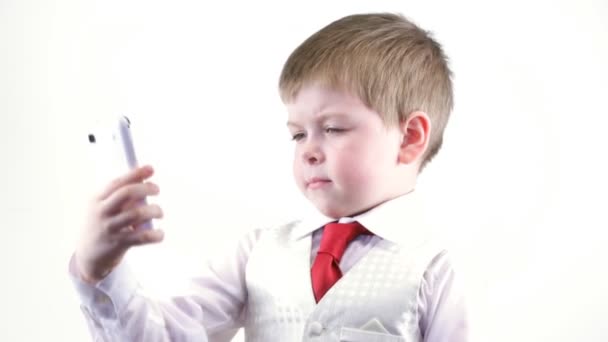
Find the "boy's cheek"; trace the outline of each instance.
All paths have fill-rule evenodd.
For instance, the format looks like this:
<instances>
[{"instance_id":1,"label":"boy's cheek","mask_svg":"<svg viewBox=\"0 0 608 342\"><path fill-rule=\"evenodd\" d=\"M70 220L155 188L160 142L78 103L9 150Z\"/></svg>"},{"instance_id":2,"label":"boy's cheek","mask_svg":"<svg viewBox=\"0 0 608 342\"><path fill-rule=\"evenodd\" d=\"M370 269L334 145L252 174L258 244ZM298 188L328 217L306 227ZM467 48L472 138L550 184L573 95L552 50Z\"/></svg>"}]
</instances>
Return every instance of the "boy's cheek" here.
<instances>
[{"instance_id":1,"label":"boy's cheek","mask_svg":"<svg viewBox=\"0 0 608 342\"><path fill-rule=\"evenodd\" d=\"M304 182L302 174L302 168L301 164L300 166L296 160L293 164L292 170L293 178L298 188L302 190L304 186Z\"/></svg>"}]
</instances>

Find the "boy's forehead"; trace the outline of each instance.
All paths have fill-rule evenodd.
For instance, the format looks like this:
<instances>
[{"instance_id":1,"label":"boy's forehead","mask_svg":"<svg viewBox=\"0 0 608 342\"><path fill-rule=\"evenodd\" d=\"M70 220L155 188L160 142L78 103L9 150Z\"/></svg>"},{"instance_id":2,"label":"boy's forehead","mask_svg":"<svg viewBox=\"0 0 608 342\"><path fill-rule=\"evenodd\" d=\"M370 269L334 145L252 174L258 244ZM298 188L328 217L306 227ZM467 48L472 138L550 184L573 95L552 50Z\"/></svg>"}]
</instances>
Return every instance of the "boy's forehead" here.
<instances>
[{"instance_id":1,"label":"boy's forehead","mask_svg":"<svg viewBox=\"0 0 608 342\"><path fill-rule=\"evenodd\" d=\"M338 88L316 84L309 84L311 85L306 85L299 89L294 98L293 103L310 102L318 102L341 101L353 101L356 97L352 95L348 92L344 90Z\"/></svg>"},{"instance_id":2,"label":"boy's forehead","mask_svg":"<svg viewBox=\"0 0 608 342\"><path fill-rule=\"evenodd\" d=\"M326 87L316 86L308 86L302 88L296 95L292 101L286 103L289 118L294 118L302 116L317 116L326 113L345 114L350 112L355 108L362 105L362 102L355 96L343 91Z\"/></svg>"}]
</instances>

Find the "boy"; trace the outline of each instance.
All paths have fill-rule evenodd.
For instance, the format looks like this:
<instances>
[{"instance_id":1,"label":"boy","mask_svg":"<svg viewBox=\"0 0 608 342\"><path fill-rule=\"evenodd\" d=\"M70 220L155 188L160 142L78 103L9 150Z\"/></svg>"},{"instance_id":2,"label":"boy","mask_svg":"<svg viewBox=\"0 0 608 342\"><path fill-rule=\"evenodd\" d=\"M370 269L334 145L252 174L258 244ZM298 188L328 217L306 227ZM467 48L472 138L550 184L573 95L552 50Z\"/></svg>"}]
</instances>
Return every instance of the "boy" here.
<instances>
[{"instance_id":1,"label":"boy","mask_svg":"<svg viewBox=\"0 0 608 342\"><path fill-rule=\"evenodd\" d=\"M456 285L454 271L448 254L431 236L423 221L422 209L414 191L417 175L436 154L442 143L442 134L452 107L451 73L441 48L428 34L401 16L390 14L359 14L345 17L330 24L302 43L286 61L279 82L280 93L288 112L288 128L295 143L294 174L298 187L319 211L319 215L278 227L253 231L240 241L238 248L225 257L209 263L208 272L193 280L193 292L166 302L154 301L143 296L122 258L129 247L162 241L161 230L141 231L130 228L147 219L163 217L157 204L136 209L137 200L158 193L158 186L146 181L152 174L152 167L141 167L112 182L91 204L91 216L69 266L92 334L103 341L229 341L240 327L244 327L247 341L469 341L463 294Z\"/></svg>"}]
</instances>

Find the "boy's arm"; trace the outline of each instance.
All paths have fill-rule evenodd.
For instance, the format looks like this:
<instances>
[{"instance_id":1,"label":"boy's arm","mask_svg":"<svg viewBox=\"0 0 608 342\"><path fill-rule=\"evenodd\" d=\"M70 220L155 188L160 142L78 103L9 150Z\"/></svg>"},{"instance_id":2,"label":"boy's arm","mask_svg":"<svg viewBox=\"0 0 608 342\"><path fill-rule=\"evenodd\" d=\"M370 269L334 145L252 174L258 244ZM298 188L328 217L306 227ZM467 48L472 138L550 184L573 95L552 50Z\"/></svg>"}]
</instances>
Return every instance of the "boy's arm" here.
<instances>
[{"instance_id":1,"label":"boy's arm","mask_svg":"<svg viewBox=\"0 0 608 342\"><path fill-rule=\"evenodd\" d=\"M212 342L229 341L243 324L243 314L246 300L245 267L251 250L257 239L259 231L253 231L245 236L229 255L210 262L202 275L192 280L189 292L164 301L145 297L127 264L123 261L106 277L94 285L85 283L80 279L73 257L70 263L70 275L81 301L81 307L94 341L208 341Z\"/></svg>"},{"instance_id":2,"label":"boy's arm","mask_svg":"<svg viewBox=\"0 0 608 342\"><path fill-rule=\"evenodd\" d=\"M444 251L435 258L425 273L418 300L419 306L419 323L424 342L471 342L471 332L469 327L468 314L469 314L462 280L459 274L455 273L453 262L448 253Z\"/></svg>"}]
</instances>

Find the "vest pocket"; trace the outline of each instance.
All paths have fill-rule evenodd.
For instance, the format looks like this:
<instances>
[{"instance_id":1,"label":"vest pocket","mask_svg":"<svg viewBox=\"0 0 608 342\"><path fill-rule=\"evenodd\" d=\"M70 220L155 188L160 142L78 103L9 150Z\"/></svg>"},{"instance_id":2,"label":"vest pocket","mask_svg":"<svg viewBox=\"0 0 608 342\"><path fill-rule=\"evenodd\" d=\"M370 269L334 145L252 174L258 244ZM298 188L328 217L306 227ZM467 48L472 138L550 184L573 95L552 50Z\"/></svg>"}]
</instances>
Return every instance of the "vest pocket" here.
<instances>
[{"instance_id":1,"label":"vest pocket","mask_svg":"<svg viewBox=\"0 0 608 342\"><path fill-rule=\"evenodd\" d=\"M347 342L406 342L405 338L400 336L389 334L369 331L351 328L343 327L342 326L340 336L340 341Z\"/></svg>"}]
</instances>

